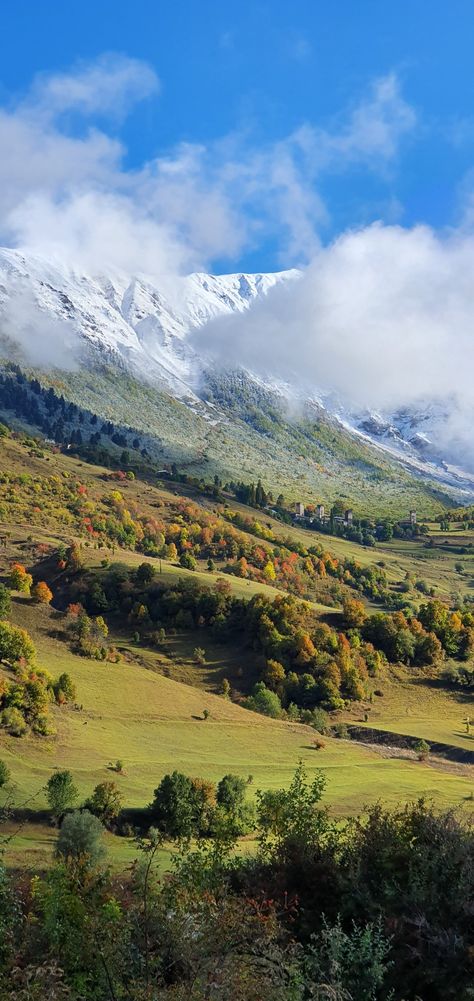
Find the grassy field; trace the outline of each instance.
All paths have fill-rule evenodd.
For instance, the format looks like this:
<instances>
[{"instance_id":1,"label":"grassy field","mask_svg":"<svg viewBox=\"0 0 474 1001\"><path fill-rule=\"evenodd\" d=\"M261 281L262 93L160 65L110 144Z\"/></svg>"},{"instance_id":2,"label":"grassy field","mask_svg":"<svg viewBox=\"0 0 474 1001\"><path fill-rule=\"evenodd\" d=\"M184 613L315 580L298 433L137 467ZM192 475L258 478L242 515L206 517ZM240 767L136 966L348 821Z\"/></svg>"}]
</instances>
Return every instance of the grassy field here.
<instances>
[{"instance_id":1,"label":"grassy field","mask_svg":"<svg viewBox=\"0 0 474 1001\"><path fill-rule=\"evenodd\" d=\"M474 726L467 732L465 720L474 717L474 694L470 690L451 691L441 688L436 680L416 669L400 668L390 668L381 686L384 698L376 698L370 710L370 719L367 725L395 732L418 736L429 741L437 741L459 747L465 750L474 751Z\"/></svg>"},{"instance_id":2,"label":"grassy field","mask_svg":"<svg viewBox=\"0 0 474 1001\"><path fill-rule=\"evenodd\" d=\"M0 755L11 769L17 802L38 811L45 808L44 784L55 768L70 768L84 799L98 782L113 778L119 784L127 806L144 806L152 800L153 791L163 775L174 768L216 781L229 770L245 777L253 776L248 792L287 785L298 762L302 758L310 774L321 767L327 778L327 802L337 817L352 814L378 798L392 805L425 794L441 806L456 805L468 808L474 773L469 767L456 771L395 757L388 758L357 743L327 737L323 750L314 750L314 732L301 725L274 721L250 712L217 695L159 674L156 666L125 662L113 665L78 657L49 634L58 628L57 612L19 601L14 604L13 619L31 632L38 646L39 660L54 676L66 669L76 681L79 711L69 708L53 708L52 713L58 736L47 738L28 736L21 739L0 735ZM9 845L6 854L12 864L47 861L54 841L54 832L46 825L29 823ZM136 851L133 842L108 835L113 865L124 868ZM440 703L424 716L410 718L409 732L421 732L422 717L428 730L440 709ZM394 694L380 718L386 726L391 705L396 730L396 703ZM109 765L119 758L125 761L125 775L116 777ZM203 709L209 709L209 719L203 719ZM430 737L441 737L433 728ZM202 686L205 678L194 679Z\"/></svg>"}]
</instances>

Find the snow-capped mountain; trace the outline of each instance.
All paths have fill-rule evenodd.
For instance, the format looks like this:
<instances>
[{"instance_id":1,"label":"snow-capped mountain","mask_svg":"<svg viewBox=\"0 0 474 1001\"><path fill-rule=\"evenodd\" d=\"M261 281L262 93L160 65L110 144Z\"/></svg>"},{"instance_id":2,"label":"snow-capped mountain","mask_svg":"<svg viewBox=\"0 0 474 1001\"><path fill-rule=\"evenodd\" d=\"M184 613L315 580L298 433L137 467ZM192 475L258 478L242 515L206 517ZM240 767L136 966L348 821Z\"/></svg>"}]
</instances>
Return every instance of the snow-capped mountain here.
<instances>
[{"instance_id":1,"label":"snow-capped mountain","mask_svg":"<svg viewBox=\"0 0 474 1001\"><path fill-rule=\"evenodd\" d=\"M185 277L163 276L158 283L144 276L128 276L118 272L92 276L11 249L0 249L0 323L2 313L11 317L12 307L18 306L18 323L22 322L24 314L21 304L26 302L28 307L27 323L34 338L34 317L30 315L35 308L44 316L67 325L72 352L75 353L74 338L114 357L143 376L160 382L177 395L193 397L199 362L187 341L190 332L219 316L248 309L254 300L264 295L277 283L296 279L298 271L289 271L273 274L238 274L219 276L196 273ZM7 333L12 331L9 322Z\"/></svg>"},{"instance_id":2,"label":"snow-capped mountain","mask_svg":"<svg viewBox=\"0 0 474 1001\"><path fill-rule=\"evenodd\" d=\"M158 280L143 276L131 276L116 272L92 276L58 263L12 249L0 249L0 333L19 343L27 357L38 366L63 368L78 361L93 365L98 359L114 361L140 378L153 382L203 414L207 405L200 400L200 385L204 366L190 344L192 332L218 317L248 310L277 284L298 280L300 272L292 270L271 274L235 274L218 276L199 273L183 277L164 275ZM445 428L449 418L449 405L429 402L418 408L407 408L388 414L367 410L362 413L353 413L334 397L317 391L315 386L314 402L353 434L374 444L416 472L474 492L474 472L459 461L459 450L446 444ZM215 411L208 407L210 423L215 423ZM273 384L271 388L283 395L286 389Z\"/></svg>"}]
</instances>

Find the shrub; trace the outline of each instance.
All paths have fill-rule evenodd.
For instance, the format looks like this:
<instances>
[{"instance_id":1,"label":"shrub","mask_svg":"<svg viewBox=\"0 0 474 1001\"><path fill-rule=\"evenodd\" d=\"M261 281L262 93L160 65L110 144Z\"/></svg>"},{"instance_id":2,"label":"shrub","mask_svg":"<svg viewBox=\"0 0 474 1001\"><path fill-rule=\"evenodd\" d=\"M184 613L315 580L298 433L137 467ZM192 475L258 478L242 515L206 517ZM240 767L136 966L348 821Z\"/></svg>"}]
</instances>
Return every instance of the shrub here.
<instances>
[{"instance_id":1,"label":"shrub","mask_svg":"<svg viewBox=\"0 0 474 1001\"><path fill-rule=\"evenodd\" d=\"M193 658L196 664L200 665L204 665L206 662L206 651L200 647L196 647L193 652Z\"/></svg>"},{"instance_id":2,"label":"shrub","mask_svg":"<svg viewBox=\"0 0 474 1001\"><path fill-rule=\"evenodd\" d=\"M350 734L348 728L346 724L342 722L334 724L333 731L335 737L346 740L350 739Z\"/></svg>"},{"instance_id":3,"label":"shrub","mask_svg":"<svg viewBox=\"0 0 474 1001\"><path fill-rule=\"evenodd\" d=\"M10 778L10 771L8 767L4 761L0 759L0 789L4 786L9 782Z\"/></svg>"},{"instance_id":4,"label":"shrub","mask_svg":"<svg viewBox=\"0 0 474 1001\"><path fill-rule=\"evenodd\" d=\"M247 708L273 718L279 718L282 714L282 708L279 696L274 692L267 688L263 682L257 682L250 697L246 700L245 705Z\"/></svg>"},{"instance_id":5,"label":"shrub","mask_svg":"<svg viewBox=\"0 0 474 1001\"><path fill-rule=\"evenodd\" d=\"M0 583L0 619L6 619L9 617L11 606L10 592L8 588L2 583Z\"/></svg>"},{"instance_id":6,"label":"shrub","mask_svg":"<svg viewBox=\"0 0 474 1001\"><path fill-rule=\"evenodd\" d=\"M39 736L52 736L57 732L50 722L48 716L44 715L39 715L34 721L32 725L32 729L35 734Z\"/></svg>"},{"instance_id":7,"label":"shrub","mask_svg":"<svg viewBox=\"0 0 474 1001\"><path fill-rule=\"evenodd\" d=\"M26 630L17 627L5 622L0 622L0 661L4 661L12 665L14 665L21 661L30 664L35 660L36 652L33 642Z\"/></svg>"},{"instance_id":8,"label":"shrub","mask_svg":"<svg viewBox=\"0 0 474 1001\"><path fill-rule=\"evenodd\" d=\"M423 739L421 739L415 744L414 749L420 761L424 761L428 758L430 751L430 745Z\"/></svg>"},{"instance_id":9,"label":"shrub","mask_svg":"<svg viewBox=\"0 0 474 1001\"><path fill-rule=\"evenodd\" d=\"M29 595L33 581L32 576L27 571L24 565L17 563L13 563L11 566L9 576L9 585L11 589Z\"/></svg>"},{"instance_id":10,"label":"shrub","mask_svg":"<svg viewBox=\"0 0 474 1001\"><path fill-rule=\"evenodd\" d=\"M21 737L27 732L27 725L21 712L16 707L8 707L2 711L0 719L2 725L12 736Z\"/></svg>"},{"instance_id":11,"label":"shrub","mask_svg":"<svg viewBox=\"0 0 474 1001\"><path fill-rule=\"evenodd\" d=\"M76 687L68 673L64 672L59 677L53 686L53 689L55 696L57 702L72 701L76 696Z\"/></svg>"}]
</instances>

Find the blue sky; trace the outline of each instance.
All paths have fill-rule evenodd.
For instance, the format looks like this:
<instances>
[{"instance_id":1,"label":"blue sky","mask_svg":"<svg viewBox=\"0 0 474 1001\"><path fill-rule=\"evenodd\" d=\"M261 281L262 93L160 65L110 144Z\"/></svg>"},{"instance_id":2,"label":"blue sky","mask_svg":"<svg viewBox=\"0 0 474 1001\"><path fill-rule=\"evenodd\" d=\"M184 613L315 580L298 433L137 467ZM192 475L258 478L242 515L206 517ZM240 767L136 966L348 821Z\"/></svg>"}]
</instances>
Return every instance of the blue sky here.
<instances>
[{"instance_id":1,"label":"blue sky","mask_svg":"<svg viewBox=\"0 0 474 1001\"><path fill-rule=\"evenodd\" d=\"M469 225L474 161L474 123L472 67L473 7L462 0L344 0L331 4L317 0L224 3L213 0L162 2L92 0L19 0L3 7L0 43L0 100L3 110L1 141L7 155L0 172L3 195L0 218L3 242L74 255L79 244L91 266L109 254L118 265L149 268L155 254L159 267L207 267L217 270L265 270L304 264L341 233L379 221L408 228L422 222L441 232ZM117 243L128 243L131 253L114 251ZM83 91L95 87L95 100Z\"/></svg>"}]
</instances>

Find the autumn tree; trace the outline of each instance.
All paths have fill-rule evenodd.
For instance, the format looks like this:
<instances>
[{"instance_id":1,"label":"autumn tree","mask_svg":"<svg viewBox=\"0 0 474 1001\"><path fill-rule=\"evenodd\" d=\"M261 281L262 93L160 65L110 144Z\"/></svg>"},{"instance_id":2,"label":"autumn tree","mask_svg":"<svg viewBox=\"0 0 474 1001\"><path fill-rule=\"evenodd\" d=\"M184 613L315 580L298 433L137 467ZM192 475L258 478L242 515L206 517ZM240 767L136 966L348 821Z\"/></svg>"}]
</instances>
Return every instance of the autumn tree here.
<instances>
[{"instance_id":1,"label":"autumn tree","mask_svg":"<svg viewBox=\"0 0 474 1001\"><path fill-rule=\"evenodd\" d=\"M40 604L50 604L54 595L45 581L38 581L33 587L31 593L32 596L35 601Z\"/></svg>"},{"instance_id":2,"label":"autumn tree","mask_svg":"<svg viewBox=\"0 0 474 1001\"><path fill-rule=\"evenodd\" d=\"M19 563L14 563L11 565L8 579L10 588L13 590L29 595L33 581L32 575L28 573L25 566Z\"/></svg>"},{"instance_id":3,"label":"autumn tree","mask_svg":"<svg viewBox=\"0 0 474 1001\"><path fill-rule=\"evenodd\" d=\"M23 661L27 664L33 663L36 656L36 652L34 644L26 630L15 626L5 622L0 622L0 660L13 665Z\"/></svg>"},{"instance_id":4,"label":"autumn tree","mask_svg":"<svg viewBox=\"0 0 474 1001\"><path fill-rule=\"evenodd\" d=\"M107 826L111 824L119 815L123 805L123 797L115 782L111 781L105 781L95 786L92 796L86 803L87 809L96 816Z\"/></svg>"}]
</instances>

